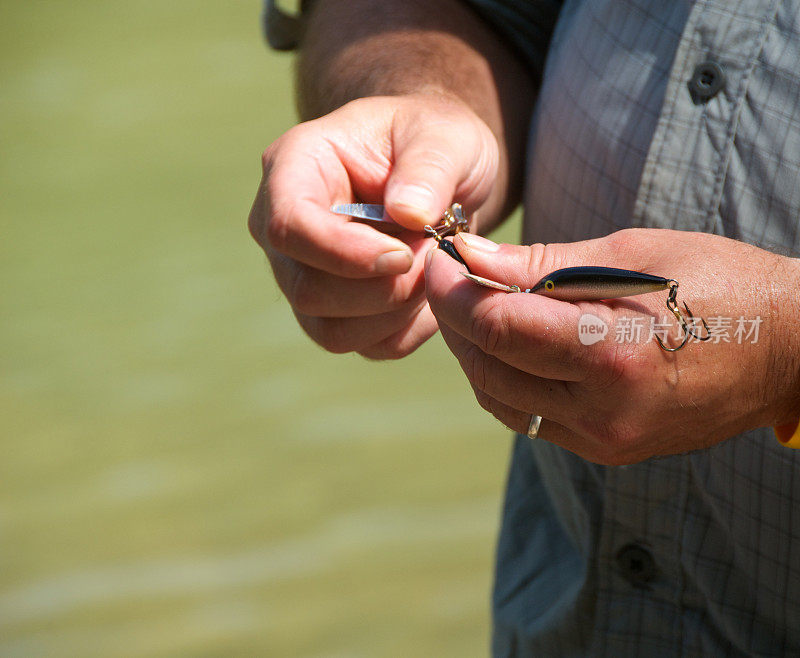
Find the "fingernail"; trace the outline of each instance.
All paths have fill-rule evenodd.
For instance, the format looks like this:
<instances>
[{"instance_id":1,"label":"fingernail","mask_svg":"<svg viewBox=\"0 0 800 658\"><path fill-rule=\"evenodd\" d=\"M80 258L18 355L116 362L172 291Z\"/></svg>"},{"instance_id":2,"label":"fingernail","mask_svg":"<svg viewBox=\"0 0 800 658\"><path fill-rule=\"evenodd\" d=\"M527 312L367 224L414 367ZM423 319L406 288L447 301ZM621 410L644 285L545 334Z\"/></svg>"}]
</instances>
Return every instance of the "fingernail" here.
<instances>
[{"instance_id":1,"label":"fingernail","mask_svg":"<svg viewBox=\"0 0 800 658\"><path fill-rule=\"evenodd\" d=\"M395 193L393 202L397 205L401 205L420 210L426 213L431 213L436 200L432 191L428 188L423 186L410 184L402 186Z\"/></svg>"},{"instance_id":2,"label":"fingernail","mask_svg":"<svg viewBox=\"0 0 800 658\"><path fill-rule=\"evenodd\" d=\"M478 235L461 232L456 237L462 240L468 249L473 249L477 251L488 253L495 253L500 250L500 245Z\"/></svg>"},{"instance_id":3,"label":"fingernail","mask_svg":"<svg viewBox=\"0 0 800 658\"><path fill-rule=\"evenodd\" d=\"M411 268L413 261L413 256L410 250L399 250L389 251L382 254L377 258L374 265L375 271L378 275L389 275L402 274L406 272Z\"/></svg>"}]
</instances>

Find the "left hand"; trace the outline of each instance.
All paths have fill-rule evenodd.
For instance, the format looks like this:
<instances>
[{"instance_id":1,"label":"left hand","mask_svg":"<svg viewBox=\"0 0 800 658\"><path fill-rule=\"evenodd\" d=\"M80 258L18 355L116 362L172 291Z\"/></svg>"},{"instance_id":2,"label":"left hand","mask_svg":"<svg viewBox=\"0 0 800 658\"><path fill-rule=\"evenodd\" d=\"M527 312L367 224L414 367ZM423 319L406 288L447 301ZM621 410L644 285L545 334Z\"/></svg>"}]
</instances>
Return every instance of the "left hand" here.
<instances>
[{"instance_id":1,"label":"left hand","mask_svg":"<svg viewBox=\"0 0 800 658\"><path fill-rule=\"evenodd\" d=\"M710 234L654 229L627 229L599 239L573 243L525 246L498 245L477 236L458 234L453 242L474 273L497 281L530 287L549 272L569 266L596 265L641 271L679 281L678 302L686 301L696 317L729 319L728 340L692 341L676 353L666 353L649 336L650 320L671 322L670 337L680 330L665 306L668 291L599 302L564 302L533 294L510 294L486 289L460 276L463 267L439 250L432 250L425 263L428 301L445 339L466 374L481 406L514 431L525 434L533 413L544 417L538 436L599 464L630 464L658 455L675 454L707 447L752 428L790 422L800 417L800 348L796 294L800 277L797 262L737 241ZM604 339L588 346L580 343L577 322L584 312L601 318L610 329ZM749 322L761 317L757 342L735 334L739 317ZM625 320L643 325L640 341L618 341Z\"/></svg>"}]
</instances>

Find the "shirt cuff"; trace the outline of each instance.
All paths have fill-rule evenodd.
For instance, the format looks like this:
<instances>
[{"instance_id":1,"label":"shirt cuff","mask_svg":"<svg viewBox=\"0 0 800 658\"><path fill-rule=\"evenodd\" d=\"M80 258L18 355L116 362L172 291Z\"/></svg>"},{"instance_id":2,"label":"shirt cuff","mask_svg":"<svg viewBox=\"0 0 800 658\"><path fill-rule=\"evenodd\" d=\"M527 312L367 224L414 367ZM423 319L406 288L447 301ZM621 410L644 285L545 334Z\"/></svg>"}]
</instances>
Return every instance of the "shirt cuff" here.
<instances>
[{"instance_id":1,"label":"shirt cuff","mask_svg":"<svg viewBox=\"0 0 800 658\"><path fill-rule=\"evenodd\" d=\"M265 39L272 49L280 51L289 51L294 50L298 47L302 33L303 23L303 13L311 4L311 0L302 0L300 4L300 14L290 14L279 8L275 0L264 0L262 11L262 28Z\"/></svg>"}]
</instances>

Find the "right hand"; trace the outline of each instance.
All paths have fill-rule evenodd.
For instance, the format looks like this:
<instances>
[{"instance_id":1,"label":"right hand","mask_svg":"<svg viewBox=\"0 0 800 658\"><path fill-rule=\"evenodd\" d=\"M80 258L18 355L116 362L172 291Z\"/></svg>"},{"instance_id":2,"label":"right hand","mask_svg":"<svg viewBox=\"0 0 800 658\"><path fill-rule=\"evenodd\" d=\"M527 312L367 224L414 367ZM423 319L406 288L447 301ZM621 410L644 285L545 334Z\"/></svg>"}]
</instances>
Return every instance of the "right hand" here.
<instances>
[{"instance_id":1,"label":"right hand","mask_svg":"<svg viewBox=\"0 0 800 658\"><path fill-rule=\"evenodd\" d=\"M431 93L397 97L373 97L356 100L319 119L293 127L263 152L263 177L249 217L249 231L267 254L277 281L305 332L325 349L338 353L354 351L372 359L400 358L412 352L437 331L437 325L425 299L424 254L434 243L420 232L425 224L435 225L453 200L462 204L467 214L474 214L488 199L498 170L498 146L490 129L467 105L458 100ZM388 214L406 229L394 237L329 211L331 204L355 202L385 203Z\"/></svg>"}]
</instances>

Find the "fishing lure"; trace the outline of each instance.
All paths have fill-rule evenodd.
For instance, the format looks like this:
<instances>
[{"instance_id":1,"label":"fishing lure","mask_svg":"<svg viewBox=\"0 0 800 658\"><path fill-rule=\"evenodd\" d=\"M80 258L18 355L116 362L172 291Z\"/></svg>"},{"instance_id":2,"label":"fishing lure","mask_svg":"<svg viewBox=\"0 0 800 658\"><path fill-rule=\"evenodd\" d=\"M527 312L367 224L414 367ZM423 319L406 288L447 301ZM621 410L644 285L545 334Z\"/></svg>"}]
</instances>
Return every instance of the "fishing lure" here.
<instances>
[{"instance_id":1,"label":"fishing lure","mask_svg":"<svg viewBox=\"0 0 800 658\"><path fill-rule=\"evenodd\" d=\"M585 266L560 269L545 276L531 288L524 289L516 285L507 285L469 273L461 273L468 279L483 286L510 293L532 293L563 301L591 301L620 298L664 290L669 290L666 306L679 322L684 334L682 342L676 347L668 348L657 333L655 337L660 347L667 352L674 352L683 348L690 337L704 342L711 338L710 331L705 320L700 318L706 333L702 338L694 332L678 306L677 299L678 281L631 270L606 267ZM689 319L695 319L687 304L682 302Z\"/></svg>"},{"instance_id":2,"label":"fishing lure","mask_svg":"<svg viewBox=\"0 0 800 658\"><path fill-rule=\"evenodd\" d=\"M458 252L452 241L445 238L460 232L469 230L469 222L464 216L462 206L454 202L443 214L440 223L435 226L425 225L423 229L426 234L434 238L440 248L465 267L471 272L468 265ZM332 212L349 216L393 230L398 230L402 228L387 215L384 205L355 203L335 205L330 208Z\"/></svg>"}]
</instances>

